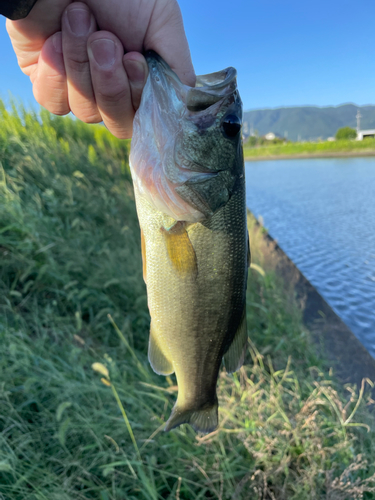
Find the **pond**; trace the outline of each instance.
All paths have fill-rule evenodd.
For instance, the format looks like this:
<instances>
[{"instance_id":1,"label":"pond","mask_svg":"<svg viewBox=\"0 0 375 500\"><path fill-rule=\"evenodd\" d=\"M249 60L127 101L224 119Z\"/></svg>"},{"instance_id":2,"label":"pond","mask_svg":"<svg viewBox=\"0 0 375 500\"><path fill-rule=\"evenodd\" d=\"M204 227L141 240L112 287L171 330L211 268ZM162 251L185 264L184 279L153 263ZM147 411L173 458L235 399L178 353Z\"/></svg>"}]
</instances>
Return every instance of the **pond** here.
<instances>
[{"instance_id":1,"label":"pond","mask_svg":"<svg viewBox=\"0 0 375 500\"><path fill-rule=\"evenodd\" d=\"M246 162L247 205L256 217L262 216L264 225L283 250L371 353L375 358L375 158L306 159Z\"/></svg>"}]
</instances>

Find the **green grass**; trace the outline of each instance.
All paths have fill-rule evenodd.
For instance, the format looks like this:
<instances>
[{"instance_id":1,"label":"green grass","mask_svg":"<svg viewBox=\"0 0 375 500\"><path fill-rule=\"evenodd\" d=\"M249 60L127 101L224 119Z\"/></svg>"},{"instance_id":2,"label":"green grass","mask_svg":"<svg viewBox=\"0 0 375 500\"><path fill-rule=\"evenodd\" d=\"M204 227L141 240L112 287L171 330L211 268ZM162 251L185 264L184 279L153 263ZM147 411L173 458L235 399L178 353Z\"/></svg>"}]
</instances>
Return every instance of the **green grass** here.
<instances>
[{"instance_id":1,"label":"green grass","mask_svg":"<svg viewBox=\"0 0 375 500\"><path fill-rule=\"evenodd\" d=\"M219 380L220 428L208 436L196 436L188 425L168 433L161 431L176 398L175 379L155 376L146 360L149 319L145 286L142 279L139 232L127 160L128 143L115 140L103 127L84 125L69 119L41 117L14 109L11 113L0 107L0 496L1 500L246 499L282 500L374 498L374 432L368 425L372 419L366 411L366 397L350 388L345 397L328 375L323 361L317 360L293 297L274 274L272 248L266 245L261 230L249 219L254 263L261 268L250 270L248 297L248 325L251 342L248 364L233 376L222 373ZM102 363L101 373L92 369L94 363Z\"/></svg>"},{"instance_id":2,"label":"green grass","mask_svg":"<svg viewBox=\"0 0 375 500\"><path fill-rule=\"evenodd\" d=\"M314 143L307 142L303 143L296 142L284 143L279 145L275 145L252 147L246 147L246 143L244 146L244 155L246 159L250 159L263 158L277 156L310 155L328 155L351 153L351 154L358 153L358 154L371 153L375 154L375 139L366 139L362 141L346 140L320 142Z\"/></svg>"}]
</instances>

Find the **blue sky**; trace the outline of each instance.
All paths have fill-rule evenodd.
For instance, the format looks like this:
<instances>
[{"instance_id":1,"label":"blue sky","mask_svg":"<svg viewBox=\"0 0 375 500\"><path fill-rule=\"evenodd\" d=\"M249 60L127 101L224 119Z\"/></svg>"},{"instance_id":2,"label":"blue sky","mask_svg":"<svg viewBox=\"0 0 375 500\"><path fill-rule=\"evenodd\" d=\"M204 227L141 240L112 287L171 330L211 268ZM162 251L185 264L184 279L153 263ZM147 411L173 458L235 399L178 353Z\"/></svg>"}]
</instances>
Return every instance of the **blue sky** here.
<instances>
[{"instance_id":1,"label":"blue sky","mask_svg":"<svg viewBox=\"0 0 375 500\"><path fill-rule=\"evenodd\" d=\"M191 49L193 60L197 73L209 73L231 65L237 68L239 85L245 109L298 105L335 105L351 102L361 105L375 103L375 2L371 0L316 0L312 3L296 0L179 0ZM34 102L30 83L19 69L5 30L5 19L0 18L0 95L6 98L9 90L28 104Z\"/></svg>"}]
</instances>

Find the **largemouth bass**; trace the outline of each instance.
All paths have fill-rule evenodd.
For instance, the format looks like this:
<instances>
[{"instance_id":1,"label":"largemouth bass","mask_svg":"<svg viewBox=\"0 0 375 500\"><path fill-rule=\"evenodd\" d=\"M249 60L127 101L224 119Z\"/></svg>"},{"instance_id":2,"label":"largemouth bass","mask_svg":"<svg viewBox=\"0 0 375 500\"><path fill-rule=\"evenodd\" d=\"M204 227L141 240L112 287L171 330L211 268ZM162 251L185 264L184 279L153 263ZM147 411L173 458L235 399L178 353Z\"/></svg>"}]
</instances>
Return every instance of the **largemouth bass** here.
<instances>
[{"instance_id":1,"label":"largemouth bass","mask_svg":"<svg viewBox=\"0 0 375 500\"><path fill-rule=\"evenodd\" d=\"M183 423L189 423L196 431L209 432L218 426L218 402L216 392L217 379L223 358L227 372L234 372L242 366L247 344L245 301L247 274L250 258L246 221L245 184L241 131L242 105L236 82L236 70L232 68L199 77L195 88L184 85L166 63L155 52L149 52L146 57L149 68L149 76L143 91L141 105L135 116L130 161L141 234L144 279L146 283L151 321L148 355L151 366L156 373L164 375L175 373L178 385L178 398L164 430L169 430Z\"/></svg>"}]
</instances>

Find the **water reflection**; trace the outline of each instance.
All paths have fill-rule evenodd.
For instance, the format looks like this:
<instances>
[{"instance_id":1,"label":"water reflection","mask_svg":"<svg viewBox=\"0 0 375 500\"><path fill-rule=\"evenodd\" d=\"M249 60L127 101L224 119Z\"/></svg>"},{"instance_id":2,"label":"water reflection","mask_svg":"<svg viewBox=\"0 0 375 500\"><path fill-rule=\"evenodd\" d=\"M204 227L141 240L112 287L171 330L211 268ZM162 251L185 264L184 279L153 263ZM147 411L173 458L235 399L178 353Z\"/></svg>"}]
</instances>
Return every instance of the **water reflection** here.
<instances>
[{"instance_id":1,"label":"water reflection","mask_svg":"<svg viewBox=\"0 0 375 500\"><path fill-rule=\"evenodd\" d=\"M345 159L321 159L250 162L246 163L247 189L247 204L256 217L262 216L266 227L282 248L362 342L375 358L375 158L349 158Z\"/></svg>"}]
</instances>

